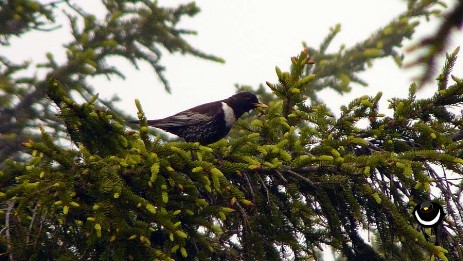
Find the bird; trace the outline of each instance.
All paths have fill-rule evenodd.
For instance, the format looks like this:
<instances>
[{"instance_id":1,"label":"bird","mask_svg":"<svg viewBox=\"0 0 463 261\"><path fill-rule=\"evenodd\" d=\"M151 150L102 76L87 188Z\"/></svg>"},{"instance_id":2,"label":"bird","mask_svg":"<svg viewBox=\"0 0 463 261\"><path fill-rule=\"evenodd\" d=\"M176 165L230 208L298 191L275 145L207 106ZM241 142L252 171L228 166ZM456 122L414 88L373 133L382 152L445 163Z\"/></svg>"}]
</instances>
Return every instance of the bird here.
<instances>
[{"instance_id":1,"label":"bird","mask_svg":"<svg viewBox=\"0 0 463 261\"><path fill-rule=\"evenodd\" d=\"M252 92L240 92L226 99L203 104L180 112L171 116L162 119L148 120L147 125L158 128L183 138L188 142L198 142L202 145L207 145L218 141L227 135L237 119L239 119L244 113L257 108L267 108L268 106L259 102L258 98ZM138 123L138 121L132 121L129 123Z\"/></svg>"}]
</instances>

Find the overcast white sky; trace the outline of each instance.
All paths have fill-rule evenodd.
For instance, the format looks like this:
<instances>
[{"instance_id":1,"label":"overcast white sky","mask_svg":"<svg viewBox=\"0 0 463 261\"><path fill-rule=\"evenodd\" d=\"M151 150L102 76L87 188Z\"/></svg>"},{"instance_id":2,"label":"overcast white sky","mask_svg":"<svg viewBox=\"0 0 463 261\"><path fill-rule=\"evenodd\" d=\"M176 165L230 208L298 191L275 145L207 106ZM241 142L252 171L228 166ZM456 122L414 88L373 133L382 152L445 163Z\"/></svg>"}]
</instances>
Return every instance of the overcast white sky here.
<instances>
[{"instance_id":1,"label":"overcast white sky","mask_svg":"<svg viewBox=\"0 0 463 261\"><path fill-rule=\"evenodd\" d=\"M350 1L332 0L319 1L307 0L276 1L256 0L252 1L240 0L218 0L214 1L197 1L201 11L197 16L183 20L179 27L198 31L197 36L188 36L189 42L195 47L206 52L225 58L226 64L220 64L188 56L166 54L163 58L163 63L167 69L166 75L172 87L172 94L167 94L151 68L142 63L139 72L127 63L121 62L117 64L127 76L126 81L116 78L109 82L104 76L91 81L102 98L117 95L123 99L118 106L135 117L137 111L133 100L139 98L146 113L149 118L160 118L205 102L226 98L234 93L234 84L246 84L256 87L265 81L276 82L274 67L278 66L283 70L288 70L290 62L290 57L298 54L303 49L301 44L304 40L310 46L317 47L326 35L330 27L338 23L342 24L342 30L331 46L331 50L336 51L342 43L349 47L362 40L384 25L406 8L404 0L354 0ZM340 96L331 91L325 91L321 96L334 111L354 98L365 94L374 95L379 91L383 91L383 109L387 107L386 102L387 98L399 96L405 98L411 79L420 71L400 69L390 58L375 62L373 68L362 74L364 79L369 83L369 87L357 87L348 95ZM65 57L61 45L69 39L67 20L61 19L64 27L52 33L33 32L20 39L13 39L12 46L4 49L3 53L13 60L18 62L23 60L44 61L44 52L52 52L59 60ZM422 25L417 32L418 39L433 32L438 23L431 21ZM95 1L80 1L85 9L101 14L101 10ZM451 50L463 42L463 34L459 31L451 42ZM174 6L188 1L162 0L158 3L162 6ZM463 57L455 68L453 74L463 77ZM420 95L428 95L435 90L429 85Z\"/></svg>"}]
</instances>

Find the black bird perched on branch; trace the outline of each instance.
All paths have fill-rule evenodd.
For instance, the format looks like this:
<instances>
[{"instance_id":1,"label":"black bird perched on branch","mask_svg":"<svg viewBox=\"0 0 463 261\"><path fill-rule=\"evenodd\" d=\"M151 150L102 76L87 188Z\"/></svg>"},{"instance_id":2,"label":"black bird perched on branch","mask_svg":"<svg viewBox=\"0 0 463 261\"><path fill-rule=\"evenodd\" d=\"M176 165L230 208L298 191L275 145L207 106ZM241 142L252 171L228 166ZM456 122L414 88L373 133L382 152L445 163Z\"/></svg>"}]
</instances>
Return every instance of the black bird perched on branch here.
<instances>
[{"instance_id":1,"label":"black bird perched on branch","mask_svg":"<svg viewBox=\"0 0 463 261\"><path fill-rule=\"evenodd\" d=\"M211 144L225 137L229 132L235 121L246 112L259 107L264 108L268 107L267 105L260 103L255 95L249 92L240 92L226 99L208 103L197 106L162 119L147 121L148 125L161 129L181 137L188 142L198 142L202 145ZM133 124L139 121L134 121Z\"/></svg>"}]
</instances>

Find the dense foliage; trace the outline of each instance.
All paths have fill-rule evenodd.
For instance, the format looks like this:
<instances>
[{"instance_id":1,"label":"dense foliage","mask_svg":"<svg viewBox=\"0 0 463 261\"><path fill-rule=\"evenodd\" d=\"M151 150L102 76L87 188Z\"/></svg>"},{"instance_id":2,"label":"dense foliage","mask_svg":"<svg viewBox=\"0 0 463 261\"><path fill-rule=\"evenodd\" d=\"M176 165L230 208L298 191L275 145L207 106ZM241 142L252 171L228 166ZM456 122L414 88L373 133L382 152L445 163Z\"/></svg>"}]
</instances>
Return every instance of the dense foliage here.
<instances>
[{"instance_id":1,"label":"dense foliage","mask_svg":"<svg viewBox=\"0 0 463 261\"><path fill-rule=\"evenodd\" d=\"M108 0L94 5L102 5L107 14L100 20L96 14L89 13L70 1L53 1L47 4L31 0L0 1L0 44L7 46L11 37L23 34L31 30L49 30L62 26L55 21L56 16L65 16L69 22L72 36L71 41L64 44L65 60L61 62L56 61L52 53L45 54L47 62L38 64L27 61L17 65L0 54L0 86L2 91L0 95L0 148L0 162L10 158L18 158L22 149L21 143L31 139L38 139L37 131L32 131L40 123L48 127L53 136L67 137L61 121L55 116L56 110L47 98L47 81L52 77L66 85L66 92L74 95L73 97L89 101L95 93L93 86L88 82L88 78L103 77L110 78L114 76L125 78L124 72L120 71L114 64L114 59L130 62L136 68L140 62L148 63L162 82L167 92L171 90L165 75L161 59L163 51L193 55L198 57L221 62L220 58L205 54L188 44L183 37L196 32L178 28L178 24L182 18L195 15L200 11L194 3L181 5L176 8L164 8L157 5L156 1L140 0L136 1L118 0ZM116 111L111 101L98 100L106 106ZM28 77L30 71L35 72Z\"/></svg>"},{"instance_id":2,"label":"dense foliage","mask_svg":"<svg viewBox=\"0 0 463 261\"><path fill-rule=\"evenodd\" d=\"M124 42L115 36L112 48L94 47L101 40L96 32L77 38L68 50L92 55L70 60L69 67L54 66L51 58L49 68L53 71L46 80L25 82L49 99L47 107L56 106L59 112L50 126L46 120L39 125L33 116L24 116L29 125L40 129L40 138L21 143L29 156L22 160L12 155L0 165L0 197L2 208L0 218L0 254L13 260L183 260L277 260L293 258L297 260L321 260L321 251L329 245L348 260L422 260L433 258L444 260L463 260L463 209L461 199L463 164L463 116L452 109L463 102L463 79L449 75L457 57L458 49L447 55L447 61L435 85L435 95L420 100L416 96L418 85L410 84L408 98L389 100L393 115L387 116L377 108L382 94L361 97L342 107L340 116L336 117L318 98L317 93L328 86L343 94L355 83L365 84L357 75L376 59L391 56L400 64L399 48L404 40L411 37L421 16L434 14L435 1L410 1L408 10L363 42L335 53L327 53L328 46L340 29L337 25L318 48L307 47L291 60L290 70L275 69L279 81L256 90L260 100L268 104L270 108L241 119L228 138L205 147L195 143L165 141L151 135L141 105L137 102L141 124L134 132L125 125L124 116L109 107L83 85L88 67L97 51L119 53ZM436 234L428 240L411 215L413 208L423 200L435 200L435 194L448 215ZM10 84L11 95L18 95L11 68L5 62L2 77ZM73 146L61 146L56 141L56 124L71 142ZM120 15L128 11L125 1L105 1L106 5L117 9ZM146 1L132 1L144 4L138 15L148 12L162 10ZM71 89L81 90L87 102L77 103L70 94ZM371 231L372 243L363 240L361 230ZM176 17L188 8L184 6L167 12ZM25 29L40 26L36 15ZM96 74L102 68L92 64ZM35 11L47 17L52 13ZM76 74L82 82L76 85ZM30 4L34 1L17 1Z\"/></svg>"}]
</instances>

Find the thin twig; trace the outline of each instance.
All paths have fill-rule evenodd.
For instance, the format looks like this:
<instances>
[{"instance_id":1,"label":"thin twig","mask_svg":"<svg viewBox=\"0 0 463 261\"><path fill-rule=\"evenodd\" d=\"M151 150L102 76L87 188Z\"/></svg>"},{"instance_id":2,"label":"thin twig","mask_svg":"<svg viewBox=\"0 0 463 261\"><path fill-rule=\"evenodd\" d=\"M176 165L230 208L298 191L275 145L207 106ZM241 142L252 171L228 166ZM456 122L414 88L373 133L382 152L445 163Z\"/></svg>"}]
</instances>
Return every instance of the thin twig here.
<instances>
[{"instance_id":1,"label":"thin twig","mask_svg":"<svg viewBox=\"0 0 463 261\"><path fill-rule=\"evenodd\" d=\"M249 220L245 210L243 208L239 203L239 202L234 203L237 205L241 214L243 218L244 224L243 229L245 226L252 236L253 232L249 224Z\"/></svg>"},{"instance_id":2,"label":"thin twig","mask_svg":"<svg viewBox=\"0 0 463 261\"><path fill-rule=\"evenodd\" d=\"M75 11L78 14L82 17L87 17L88 15L83 9L78 6L71 3L70 2L69 0L64 0L64 1L68 7Z\"/></svg>"},{"instance_id":3,"label":"thin twig","mask_svg":"<svg viewBox=\"0 0 463 261\"><path fill-rule=\"evenodd\" d=\"M42 28L38 26L36 26L30 27L33 29L39 31L45 32L49 32L53 31L62 27L62 25L55 25L57 26L53 26L48 28Z\"/></svg>"},{"instance_id":4,"label":"thin twig","mask_svg":"<svg viewBox=\"0 0 463 261\"><path fill-rule=\"evenodd\" d=\"M267 199L267 201L270 207L270 199L269 192L265 183L263 179L261 178L259 174L257 174L258 179L260 180L264 189L266 193ZM271 206L270 208L270 212L272 213Z\"/></svg>"},{"instance_id":5,"label":"thin twig","mask_svg":"<svg viewBox=\"0 0 463 261\"><path fill-rule=\"evenodd\" d=\"M277 173L277 175L285 184L288 183L287 179L285 179L283 175L280 173L282 172L280 172L276 169L273 170Z\"/></svg>"},{"instance_id":6,"label":"thin twig","mask_svg":"<svg viewBox=\"0 0 463 261\"><path fill-rule=\"evenodd\" d=\"M246 181L249 187L251 195L252 195L253 199L255 198L255 194L254 193L253 188L248 175L246 175L248 174L244 172L244 174L243 172Z\"/></svg>"},{"instance_id":7,"label":"thin twig","mask_svg":"<svg viewBox=\"0 0 463 261\"><path fill-rule=\"evenodd\" d=\"M62 2L66 2L66 0L56 0L58 1L54 1L44 4L42 5L44 6L52 6L62 3Z\"/></svg>"},{"instance_id":8,"label":"thin twig","mask_svg":"<svg viewBox=\"0 0 463 261\"><path fill-rule=\"evenodd\" d=\"M38 206L38 204L36 204L34 210L33 209L33 213L30 223L28 233L26 239L26 244L28 244L29 243L32 232L33 225L36 217Z\"/></svg>"},{"instance_id":9,"label":"thin twig","mask_svg":"<svg viewBox=\"0 0 463 261\"><path fill-rule=\"evenodd\" d=\"M314 182L313 182L307 177L305 177L297 173L290 169L285 169L285 172L299 178L303 180L307 183L312 187L314 188L316 187Z\"/></svg>"},{"instance_id":10,"label":"thin twig","mask_svg":"<svg viewBox=\"0 0 463 261\"><path fill-rule=\"evenodd\" d=\"M34 249L37 246L38 242L39 239L42 234L43 226L44 219L46 218L48 213L48 209L46 209L44 214L42 215L39 228L38 231L37 236L34 243Z\"/></svg>"},{"instance_id":11,"label":"thin twig","mask_svg":"<svg viewBox=\"0 0 463 261\"><path fill-rule=\"evenodd\" d=\"M11 212L13 208L15 203L14 201L10 201L8 204L6 216L5 221L6 233L7 247L9 254L9 259L10 261L14 261L13 250L12 241L11 243L10 224L10 218Z\"/></svg>"}]
</instances>

